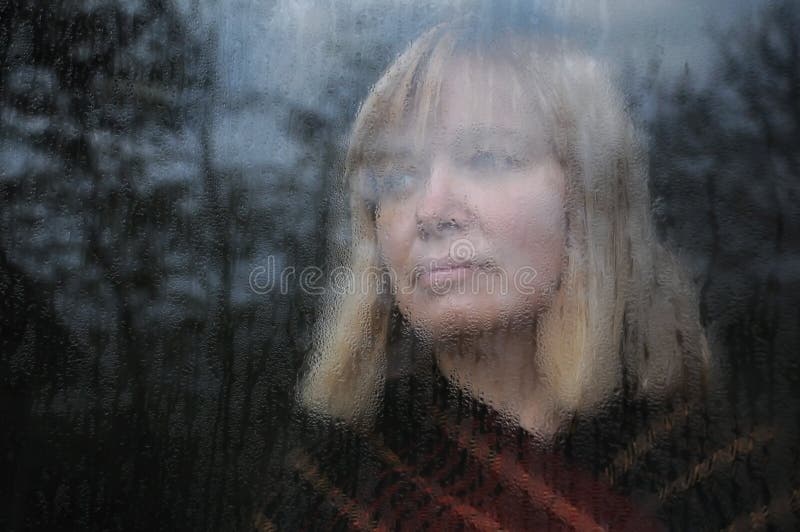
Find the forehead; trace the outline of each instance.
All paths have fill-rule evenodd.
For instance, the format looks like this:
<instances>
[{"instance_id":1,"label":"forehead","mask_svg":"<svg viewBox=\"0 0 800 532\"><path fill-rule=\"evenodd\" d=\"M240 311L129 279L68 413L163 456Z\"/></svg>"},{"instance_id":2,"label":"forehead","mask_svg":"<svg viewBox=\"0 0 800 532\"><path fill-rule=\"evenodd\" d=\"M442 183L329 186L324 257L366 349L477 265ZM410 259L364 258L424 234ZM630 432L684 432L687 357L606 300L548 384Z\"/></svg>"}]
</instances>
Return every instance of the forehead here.
<instances>
[{"instance_id":1,"label":"forehead","mask_svg":"<svg viewBox=\"0 0 800 532\"><path fill-rule=\"evenodd\" d=\"M526 95L520 73L509 65L484 58L470 57L459 57L453 59L442 72L442 82L439 100L438 133L446 135L460 135L476 129L486 132L515 132L519 134L529 135L536 132L536 114Z\"/></svg>"},{"instance_id":2,"label":"forehead","mask_svg":"<svg viewBox=\"0 0 800 532\"><path fill-rule=\"evenodd\" d=\"M508 62L477 55L456 56L447 58L406 79L411 81L408 85L398 84L392 92L385 94L371 110L371 127L361 129L357 145L364 158L373 162L400 154L428 152L438 149L456 148L492 144L501 144L524 150L528 148L538 152L550 143L550 121L538 82Z\"/></svg>"}]
</instances>

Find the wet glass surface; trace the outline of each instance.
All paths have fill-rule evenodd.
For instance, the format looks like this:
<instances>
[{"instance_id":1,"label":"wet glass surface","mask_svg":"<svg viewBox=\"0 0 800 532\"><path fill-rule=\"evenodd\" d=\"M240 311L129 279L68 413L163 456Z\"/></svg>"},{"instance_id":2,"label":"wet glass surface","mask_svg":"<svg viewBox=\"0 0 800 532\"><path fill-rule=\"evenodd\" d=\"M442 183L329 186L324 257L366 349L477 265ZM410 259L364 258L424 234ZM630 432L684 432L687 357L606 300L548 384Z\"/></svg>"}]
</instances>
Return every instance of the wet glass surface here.
<instances>
[{"instance_id":1,"label":"wet glass surface","mask_svg":"<svg viewBox=\"0 0 800 532\"><path fill-rule=\"evenodd\" d=\"M12 530L432 529L626 528L794 530L800 517L799 428L800 165L800 11L793 2L421 2L401 0L233 2L0 0L0 371L3 435L0 528Z\"/></svg>"}]
</instances>

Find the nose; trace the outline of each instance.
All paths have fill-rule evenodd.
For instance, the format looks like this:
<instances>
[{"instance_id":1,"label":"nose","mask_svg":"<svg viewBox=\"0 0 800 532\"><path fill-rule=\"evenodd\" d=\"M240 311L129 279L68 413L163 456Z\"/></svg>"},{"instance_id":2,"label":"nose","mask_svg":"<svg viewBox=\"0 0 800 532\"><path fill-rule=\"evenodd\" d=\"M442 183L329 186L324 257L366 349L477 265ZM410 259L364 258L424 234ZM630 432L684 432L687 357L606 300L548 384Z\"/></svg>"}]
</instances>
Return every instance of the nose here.
<instances>
[{"instance_id":1,"label":"nose","mask_svg":"<svg viewBox=\"0 0 800 532\"><path fill-rule=\"evenodd\" d=\"M467 196L456 175L456 169L444 157L435 158L431 166L429 178L423 192L419 197L416 209L416 217L417 233L421 239L440 238L452 233L463 232L468 226L471 219L471 215L466 203Z\"/></svg>"}]
</instances>

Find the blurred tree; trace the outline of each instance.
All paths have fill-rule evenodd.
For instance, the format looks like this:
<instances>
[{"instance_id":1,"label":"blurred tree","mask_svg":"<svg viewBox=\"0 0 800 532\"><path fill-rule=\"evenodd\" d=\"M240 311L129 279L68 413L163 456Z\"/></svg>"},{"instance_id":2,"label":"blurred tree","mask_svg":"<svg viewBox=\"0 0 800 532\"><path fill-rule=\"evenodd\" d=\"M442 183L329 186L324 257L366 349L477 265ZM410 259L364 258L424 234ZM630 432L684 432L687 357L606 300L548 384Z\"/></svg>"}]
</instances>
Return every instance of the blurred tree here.
<instances>
[{"instance_id":1,"label":"blurred tree","mask_svg":"<svg viewBox=\"0 0 800 532\"><path fill-rule=\"evenodd\" d=\"M60 478L42 479L34 469L46 462L42 468L52 474L59 469L58 464L47 454L53 450L48 443L66 428L67 420L61 418L66 400L65 389L78 378L77 373L90 362L65 328L59 324L48 289L37 284L7 260L0 250L0 292L3 296L0 302L0 354L0 418L3 422L1 469L4 473L0 490L7 495L0 506L0 525L5 529L14 529L21 526L16 516L22 516L33 487L52 493L57 490ZM49 359L41 354L53 354Z\"/></svg>"},{"instance_id":2,"label":"blurred tree","mask_svg":"<svg viewBox=\"0 0 800 532\"><path fill-rule=\"evenodd\" d=\"M758 421L780 423L789 438L799 428L787 422L787 407L795 404L800 368L795 349L800 343L796 297L800 284L800 233L791 229L800 226L799 188L800 126L800 10L793 1L770 4L759 16L724 31L711 32L719 51L712 84L701 86L687 69L674 87L663 95L653 127L652 148L652 182L660 231L692 262L701 288L701 314L721 347L723 369L730 379L730 402L744 425Z\"/></svg>"},{"instance_id":3,"label":"blurred tree","mask_svg":"<svg viewBox=\"0 0 800 532\"><path fill-rule=\"evenodd\" d=\"M176 264L189 253L183 243L189 233L193 198L190 190L192 141L186 119L199 90L197 60L198 47L174 4L161 0L83 2L67 0L52 2L14 0L0 3L0 202L0 241L4 271L19 286L40 286L16 292L18 297L31 299L14 307L30 310L24 318L34 330L52 330L72 341L3 344L3 365L17 367L25 361L56 377L53 382L11 374L15 404L28 403L27 425L5 427L18 435L10 451L17 463L7 515L9 528L144 528L148 524L176 519L148 488L175 485L169 495L180 498L184 481L175 479L182 471L162 467L173 450L156 444L160 422L179 406L162 385L178 370L164 355L163 337L152 334L152 326L171 314L160 307ZM186 337L196 333L192 313L180 313L175 330ZM76 367L72 347L58 349L78 344L86 355ZM43 398L55 384L59 387L58 401L45 402ZM37 307L50 308L55 300L55 312L36 312ZM190 293L183 292L184 304L191 305Z\"/></svg>"}]
</instances>

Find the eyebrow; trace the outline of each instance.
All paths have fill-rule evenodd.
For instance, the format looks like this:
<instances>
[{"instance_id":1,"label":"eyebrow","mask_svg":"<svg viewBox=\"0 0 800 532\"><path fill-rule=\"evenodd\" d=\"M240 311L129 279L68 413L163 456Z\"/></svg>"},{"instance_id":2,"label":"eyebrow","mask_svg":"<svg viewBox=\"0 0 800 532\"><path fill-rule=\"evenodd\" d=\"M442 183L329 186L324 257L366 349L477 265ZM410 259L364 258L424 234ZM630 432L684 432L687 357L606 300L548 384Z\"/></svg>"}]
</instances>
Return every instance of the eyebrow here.
<instances>
[{"instance_id":1,"label":"eyebrow","mask_svg":"<svg viewBox=\"0 0 800 532\"><path fill-rule=\"evenodd\" d=\"M377 166L379 167L402 160L410 160L418 155L410 146L398 146L393 149L385 146L372 147L364 152L363 162L367 165Z\"/></svg>"},{"instance_id":2,"label":"eyebrow","mask_svg":"<svg viewBox=\"0 0 800 532\"><path fill-rule=\"evenodd\" d=\"M477 124L472 127L461 127L456 130L456 137L475 138L479 138L492 136L513 137L519 137L524 135L517 129L501 126L488 126L480 124Z\"/></svg>"},{"instance_id":3,"label":"eyebrow","mask_svg":"<svg viewBox=\"0 0 800 532\"><path fill-rule=\"evenodd\" d=\"M368 141L362 152L364 160L367 164L375 164L380 165L400 159L405 159L418 158L420 155L420 150L409 137L410 136L400 133L391 134L385 133L380 133ZM427 145L422 151L427 151Z\"/></svg>"},{"instance_id":4,"label":"eyebrow","mask_svg":"<svg viewBox=\"0 0 800 532\"><path fill-rule=\"evenodd\" d=\"M479 147L490 147L495 144L504 144L509 143L515 149L529 150L539 148L543 149L547 146L544 133L538 134L531 134L517 129L500 126L484 126L478 125L470 128L459 128L450 144L452 149L457 152Z\"/></svg>"},{"instance_id":5,"label":"eyebrow","mask_svg":"<svg viewBox=\"0 0 800 532\"><path fill-rule=\"evenodd\" d=\"M414 148L413 143L407 135L401 134L392 135L384 133L379 135L370 142L364 153L366 164L380 166L391 161L416 159L427 156L430 152L442 147L450 150L454 153L464 154L476 149L489 149L509 145L511 150L530 153L535 156L546 153L550 148L544 133L540 131L535 134L504 126L489 126L477 124L471 127L462 127L457 129L450 139L443 139L441 133L434 135L433 142L422 150L429 153L422 154Z\"/></svg>"}]
</instances>

